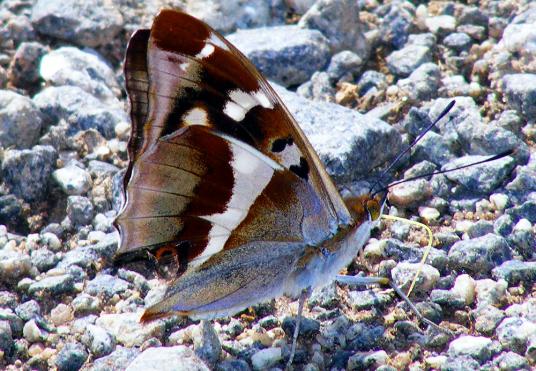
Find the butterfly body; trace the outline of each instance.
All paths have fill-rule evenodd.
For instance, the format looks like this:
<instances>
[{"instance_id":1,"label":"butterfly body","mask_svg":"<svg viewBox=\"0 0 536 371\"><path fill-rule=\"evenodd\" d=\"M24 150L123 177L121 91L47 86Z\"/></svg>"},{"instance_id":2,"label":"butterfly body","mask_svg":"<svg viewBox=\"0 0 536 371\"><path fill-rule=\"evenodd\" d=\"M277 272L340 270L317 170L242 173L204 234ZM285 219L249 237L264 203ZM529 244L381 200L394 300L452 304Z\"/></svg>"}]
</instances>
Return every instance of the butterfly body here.
<instances>
[{"instance_id":1,"label":"butterfly body","mask_svg":"<svg viewBox=\"0 0 536 371\"><path fill-rule=\"evenodd\" d=\"M329 284L340 270L353 259L369 237L378 215L369 211L378 207L379 200L369 195L343 200L303 133L268 83L239 51L203 22L181 12L164 10L156 17L151 30L140 30L133 35L127 50L125 73L131 106L132 134L128 149L130 160L124 180L126 202L115 223L122 237L116 258L128 260L132 258L153 259L158 267L165 266L172 276L164 298L147 309L141 319L146 321L174 312L196 318L212 318L230 315L247 307L285 294L295 296L304 289Z\"/></svg>"},{"instance_id":2,"label":"butterfly body","mask_svg":"<svg viewBox=\"0 0 536 371\"><path fill-rule=\"evenodd\" d=\"M141 321L147 321L173 312L188 316L194 319L211 319L232 315L250 306L284 295L297 297L301 291L310 287L323 287L332 282L336 274L353 260L359 250L369 238L371 228L375 222L366 222L358 227L350 229L342 239L326 241L325 246L312 246L304 243L268 242L258 242L246 244L218 255L199 268L188 271L175 281L167 292L165 299L146 309Z\"/></svg>"}]
</instances>

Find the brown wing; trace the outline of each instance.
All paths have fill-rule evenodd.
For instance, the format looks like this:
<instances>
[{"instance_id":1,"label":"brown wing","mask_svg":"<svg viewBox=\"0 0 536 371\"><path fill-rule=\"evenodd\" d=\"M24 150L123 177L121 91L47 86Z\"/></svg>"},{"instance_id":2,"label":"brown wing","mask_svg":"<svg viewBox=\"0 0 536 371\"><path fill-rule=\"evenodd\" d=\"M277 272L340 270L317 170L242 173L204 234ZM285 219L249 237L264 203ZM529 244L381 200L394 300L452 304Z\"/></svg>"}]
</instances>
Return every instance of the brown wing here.
<instances>
[{"instance_id":1,"label":"brown wing","mask_svg":"<svg viewBox=\"0 0 536 371\"><path fill-rule=\"evenodd\" d=\"M219 252L241 246L248 242L260 241L317 243L329 236L328 215L317 195L307 182L250 146L218 133L200 125L194 125L180 129L174 133L161 138L138 158L133 166L126 193L126 204L116 222L122 237L119 254L135 254L141 251L150 251L158 260L172 258L176 260L184 259L193 267L198 266Z\"/></svg>"},{"instance_id":2,"label":"brown wing","mask_svg":"<svg viewBox=\"0 0 536 371\"><path fill-rule=\"evenodd\" d=\"M273 219L279 213L284 224L295 215L281 215L291 201L310 199L315 208L322 211L319 215L327 230L333 232L337 227L351 222L349 213L315 153L300 129L266 81L240 52L206 24L188 15L176 11L164 10L156 17L151 30L139 30L128 44L125 73L131 104L133 125L129 151L131 161L125 177L127 204L116 222L123 236L118 255L166 246L176 249L179 241L188 241L193 245L180 251L190 261L198 259L209 246L215 234L224 235L226 248L253 239L279 238L268 234L263 228L254 228L261 210L269 210L268 205L274 209ZM229 154L233 146L253 154L274 171L273 182L279 181L285 193L277 192L267 183L251 204L241 211L247 212L241 222L224 232L210 234L216 223L207 216L227 213L224 219L228 220L231 200L237 191ZM284 239L292 240L310 238L314 240L326 231L310 237L302 231L297 232L282 225L280 230L286 233ZM169 138L179 138L186 141L172 150L169 146ZM171 192L166 191L162 184L171 187ZM205 168L213 169L207 173L199 171ZM255 237L254 233L266 234Z\"/></svg>"}]
</instances>

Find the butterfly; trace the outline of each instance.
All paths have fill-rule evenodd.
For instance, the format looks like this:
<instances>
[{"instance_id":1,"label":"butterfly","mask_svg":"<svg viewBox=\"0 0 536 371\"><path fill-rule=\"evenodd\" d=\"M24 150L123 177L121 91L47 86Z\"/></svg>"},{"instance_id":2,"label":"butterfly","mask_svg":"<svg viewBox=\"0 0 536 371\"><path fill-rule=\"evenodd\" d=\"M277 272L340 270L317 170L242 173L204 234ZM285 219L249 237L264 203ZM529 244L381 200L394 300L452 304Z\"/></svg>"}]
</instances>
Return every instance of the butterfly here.
<instances>
[{"instance_id":1,"label":"butterfly","mask_svg":"<svg viewBox=\"0 0 536 371\"><path fill-rule=\"evenodd\" d=\"M145 309L140 321L145 322L171 314L178 314L197 319L209 319L232 315L248 307L283 295L298 296L308 289L329 284L341 270L351 262L368 239L372 228L377 225L383 204L382 195L341 196L303 132L269 84L246 57L218 33L203 22L187 14L173 10L163 10L155 18L151 29L141 29L134 33L128 45L125 63L125 79L131 107L132 133L128 146L129 162L124 178L124 205L115 222L120 234L120 244L116 254L117 261L140 260L152 261L155 268L168 277L169 283L163 299Z\"/></svg>"}]
</instances>

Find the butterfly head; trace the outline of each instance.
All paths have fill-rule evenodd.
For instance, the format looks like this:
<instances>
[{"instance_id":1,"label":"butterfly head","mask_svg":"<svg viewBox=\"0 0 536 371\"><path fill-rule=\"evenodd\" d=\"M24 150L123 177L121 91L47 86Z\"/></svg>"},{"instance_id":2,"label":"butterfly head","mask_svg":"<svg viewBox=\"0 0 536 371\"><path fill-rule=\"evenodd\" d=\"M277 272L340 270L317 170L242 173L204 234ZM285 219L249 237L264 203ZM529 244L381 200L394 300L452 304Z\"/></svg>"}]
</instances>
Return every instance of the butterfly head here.
<instances>
[{"instance_id":1,"label":"butterfly head","mask_svg":"<svg viewBox=\"0 0 536 371\"><path fill-rule=\"evenodd\" d=\"M353 219L359 224L367 221L372 222L376 221L380 218L385 202L385 196L381 194L375 194L368 193L356 196L353 195L345 197L344 200L348 209L352 215Z\"/></svg>"}]
</instances>

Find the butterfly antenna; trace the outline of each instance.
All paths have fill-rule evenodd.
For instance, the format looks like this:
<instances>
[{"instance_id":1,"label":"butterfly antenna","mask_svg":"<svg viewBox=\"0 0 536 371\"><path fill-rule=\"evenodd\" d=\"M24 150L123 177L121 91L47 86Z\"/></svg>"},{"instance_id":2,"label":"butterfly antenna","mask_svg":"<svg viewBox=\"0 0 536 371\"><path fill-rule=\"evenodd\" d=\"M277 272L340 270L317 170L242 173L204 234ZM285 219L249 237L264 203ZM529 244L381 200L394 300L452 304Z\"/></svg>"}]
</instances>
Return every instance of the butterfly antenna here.
<instances>
[{"instance_id":1,"label":"butterfly antenna","mask_svg":"<svg viewBox=\"0 0 536 371\"><path fill-rule=\"evenodd\" d=\"M514 149L510 149L498 154L480 161L479 161L451 169L441 170L433 172L412 177L398 181L394 182L383 188L373 193L373 195L378 193L383 192L394 186L404 183L423 178L426 178L435 175L448 173L470 167L500 159L510 155L516 152Z\"/></svg>"},{"instance_id":2,"label":"butterfly antenna","mask_svg":"<svg viewBox=\"0 0 536 371\"><path fill-rule=\"evenodd\" d=\"M446 116L448 112L452 109L456 102L453 99L445 108L436 119L427 126L411 143L404 151L400 152L394 160L390 164L386 169L384 169L380 176L373 185L370 190L371 191L379 184L380 184L383 179L390 170L400 161L402 157L410 151L415 145L418 142L423 138L425 134L431 130L442 118Z\"/></svg>"}]
</instances>

